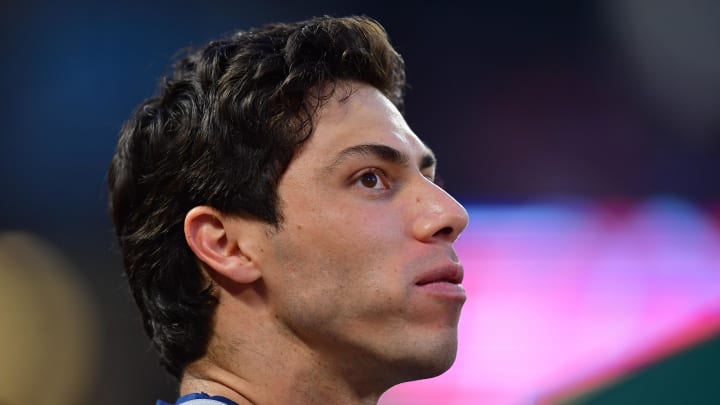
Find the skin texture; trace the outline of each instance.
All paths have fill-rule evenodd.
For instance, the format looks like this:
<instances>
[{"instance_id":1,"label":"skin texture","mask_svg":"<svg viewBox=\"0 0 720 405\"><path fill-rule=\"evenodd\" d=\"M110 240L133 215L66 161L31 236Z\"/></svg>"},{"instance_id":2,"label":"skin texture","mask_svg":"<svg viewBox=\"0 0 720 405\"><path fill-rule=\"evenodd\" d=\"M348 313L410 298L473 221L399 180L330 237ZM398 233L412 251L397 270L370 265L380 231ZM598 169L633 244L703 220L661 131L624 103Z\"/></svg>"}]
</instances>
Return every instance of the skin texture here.
<instances>
[{"instance_id":1,"label":"skin texture","mask_svg":"<svg viewBox=\"0 0 720 405\"><path fill-rule=\"evenodd\" d=\"M187 368L181 387L181 393L202 391L230 398L240 403L375 403L385 390L401 382L435 376L449 369L457 350L457 323L465 296L458 280L418 285L420 279L443 269L455 275L462 271L452 245L469 220L463 207L433 182L435 167L431 151L420 141L391 102L376 89L360 83L340 83L334 95L317 114L314 133L291 162L278 187L284 221L278 230L251 218L227 217L208 207L196 207L187 215L185 229L188 242L215 285L220 299L208 355Z\"/></svg>"}]
</instances>

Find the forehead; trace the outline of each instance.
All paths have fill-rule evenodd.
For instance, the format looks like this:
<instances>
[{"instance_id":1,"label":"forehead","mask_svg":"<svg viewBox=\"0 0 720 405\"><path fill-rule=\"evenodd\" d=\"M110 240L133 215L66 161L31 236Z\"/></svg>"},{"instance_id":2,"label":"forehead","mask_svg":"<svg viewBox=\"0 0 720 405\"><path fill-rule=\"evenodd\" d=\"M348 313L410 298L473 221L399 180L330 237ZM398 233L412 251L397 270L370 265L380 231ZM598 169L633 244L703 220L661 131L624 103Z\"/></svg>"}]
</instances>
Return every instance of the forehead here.
<instances>
[{"instance_id":1,"label":"forehead","mask_svg":"<svg viewBox=\"0 0 720 405\"><path fill-rule=\"evenodd\" d=\"M339 84L332 98L326 102L315 117L315 127L313 133L301 154L318 154L331 158L333 153L353 145L366 144L380 144L389 146L402 152L414 159L430 153L430 151L411 129L395 106L378 90L368 85L353 82Z\"/></svg>"}]
</instances>

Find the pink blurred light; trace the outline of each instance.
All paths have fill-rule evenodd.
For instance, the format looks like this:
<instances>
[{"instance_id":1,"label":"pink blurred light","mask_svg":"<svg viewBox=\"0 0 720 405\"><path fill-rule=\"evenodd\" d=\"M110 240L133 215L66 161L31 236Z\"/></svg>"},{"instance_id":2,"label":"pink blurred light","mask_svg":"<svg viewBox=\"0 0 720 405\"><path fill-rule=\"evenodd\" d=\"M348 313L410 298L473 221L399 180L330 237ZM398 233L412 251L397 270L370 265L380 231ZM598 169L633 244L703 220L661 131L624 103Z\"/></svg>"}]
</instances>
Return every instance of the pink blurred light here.
<instances>
[{"instance_id":1,"label":"pink blurred light","mask_svg":"<svg viewBox=\"0 0 720 405\"><path fill-rule=\"evenodd\" d=\"M469 296L460 324L458 360L450 371L435 379L403 384L388 392L380 402L385 405L410 404L531 404L544 395L592 378L664 341L692 323L701 314L720 312L720 228L714 225L710 214L678 200L655 200L640 204L585 204L470 207L471 225L456 246L466 268L465 286Z\"/></svg>"}]
</instances>

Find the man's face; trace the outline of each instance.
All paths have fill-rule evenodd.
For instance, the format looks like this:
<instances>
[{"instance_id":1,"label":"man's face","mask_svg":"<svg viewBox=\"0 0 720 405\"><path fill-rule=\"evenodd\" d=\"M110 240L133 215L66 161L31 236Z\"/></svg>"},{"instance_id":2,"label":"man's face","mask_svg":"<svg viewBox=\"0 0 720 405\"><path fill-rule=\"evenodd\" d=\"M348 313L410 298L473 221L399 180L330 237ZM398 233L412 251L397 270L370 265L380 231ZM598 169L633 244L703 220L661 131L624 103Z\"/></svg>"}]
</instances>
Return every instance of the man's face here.
<instances>
[{"instance_id":1,"label":"man's face","mask_svg":"<svg viewBox=\"0 0 720 405\"><path fill-rule=\"evenodd\" d=\"M353 91L349 97L344 83L320 111L313 134L291 163L279 184L280 207L284 220L280 229L269 233L259 260L270 306L280 327L316 355L318 360L347 373L360 369L377 373L377 378L387 378L386 374L405 380L430 377L445 371L454 361L457 345L457 322L466 297L461 285L462 269L451 245L466 226L468 219L465 209L433 182L435 167L431 152L412 131L392 103L377 90L367 85L352 83Z\"/></svg>"}]
</instances>

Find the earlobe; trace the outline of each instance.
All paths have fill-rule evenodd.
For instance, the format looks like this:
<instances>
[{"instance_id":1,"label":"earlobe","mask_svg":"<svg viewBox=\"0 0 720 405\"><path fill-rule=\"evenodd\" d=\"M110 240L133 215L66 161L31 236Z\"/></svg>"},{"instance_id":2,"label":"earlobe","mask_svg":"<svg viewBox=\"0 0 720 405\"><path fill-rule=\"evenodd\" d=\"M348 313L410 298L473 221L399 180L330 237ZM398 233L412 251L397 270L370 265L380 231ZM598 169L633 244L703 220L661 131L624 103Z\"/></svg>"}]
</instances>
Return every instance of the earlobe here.
<instances>
[{"instance_id":1,"label":"earlobe","mask_svg":"<svg viewBox=\"0 0 720 405\"><path fill-rule=\"evenodd\" d=\"M185 217L184 230L187 243L198 259L207 265L210 271L216 272L226 278L238 283L247 284L254 282L261 276L260 270L250 255L241 248L242 244L238 238L243 236L243 230L233 229L241 225L232 218L225 216L214 208L206 206L197 206L190 210Z\"/></svg>"}]
</instances>

